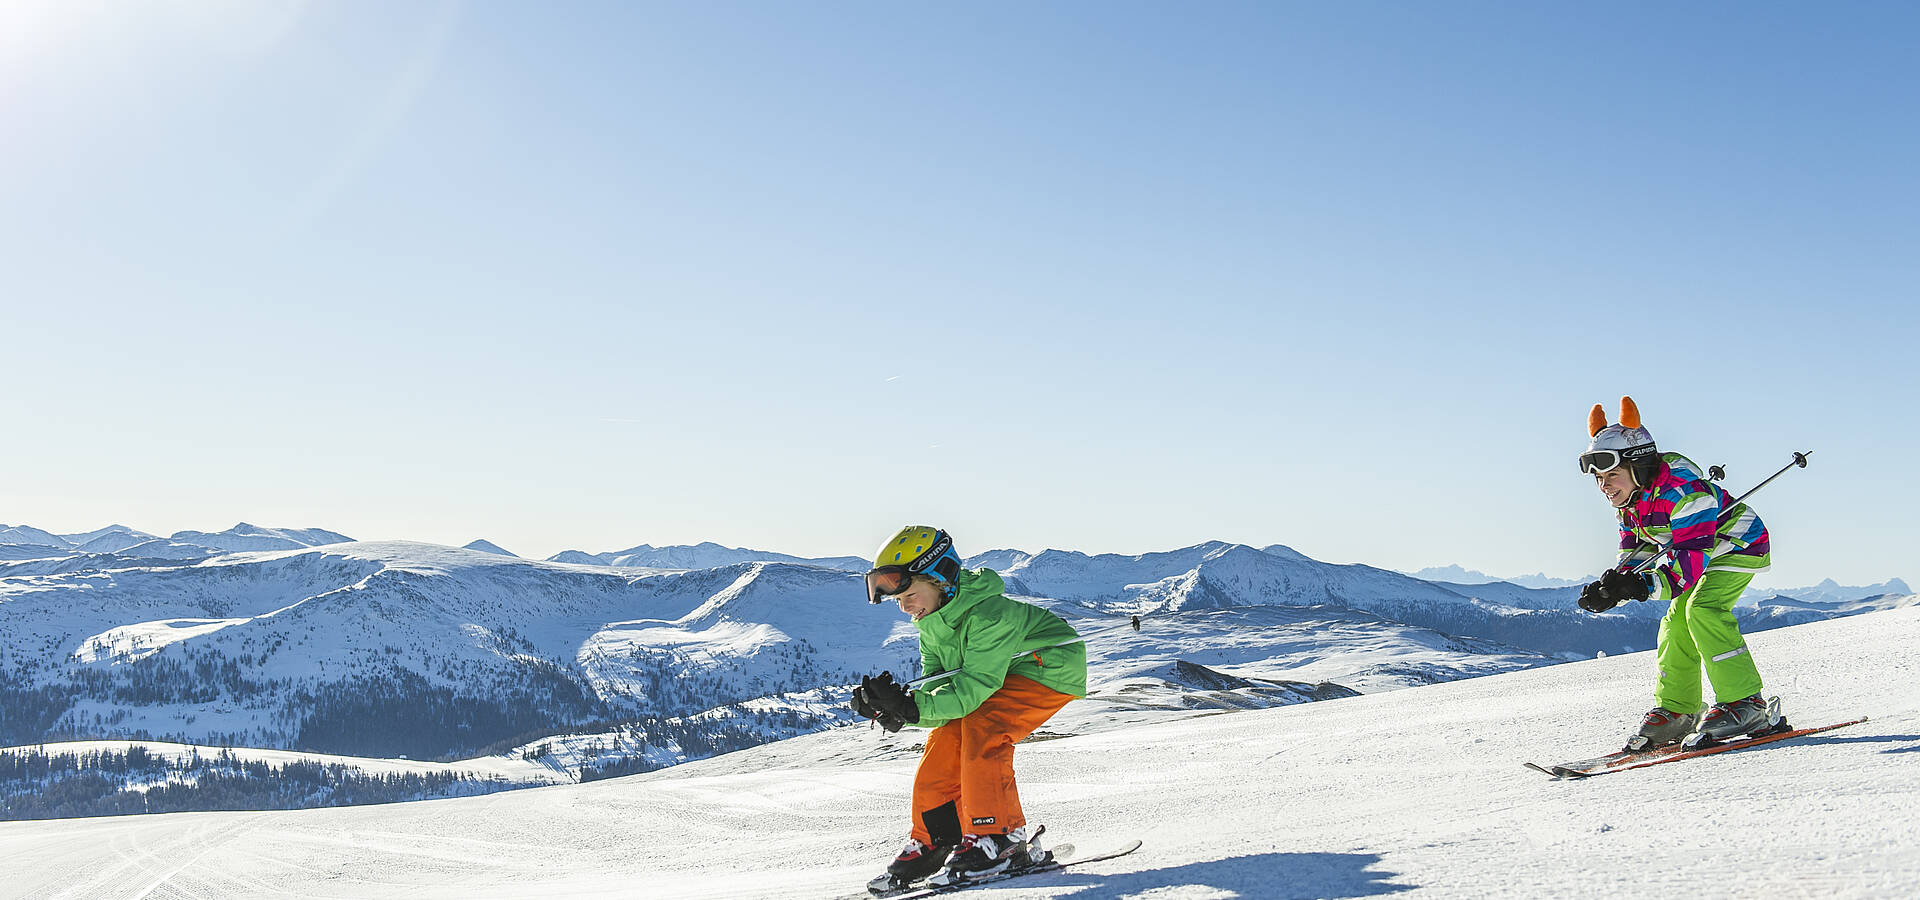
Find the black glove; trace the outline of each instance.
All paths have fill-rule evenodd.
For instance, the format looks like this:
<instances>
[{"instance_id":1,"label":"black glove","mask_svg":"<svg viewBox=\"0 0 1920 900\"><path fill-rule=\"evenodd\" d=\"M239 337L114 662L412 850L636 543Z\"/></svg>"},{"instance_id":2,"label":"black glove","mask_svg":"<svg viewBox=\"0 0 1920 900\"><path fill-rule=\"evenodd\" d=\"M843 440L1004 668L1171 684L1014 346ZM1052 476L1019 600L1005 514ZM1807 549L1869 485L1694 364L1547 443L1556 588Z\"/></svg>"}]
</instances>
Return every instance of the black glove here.
<instances>
[{"instance_id":1,"label":"black glove","mask_svg":"<svg viewBox=\"0 0 1920 900\"><path fill-rule=\"evenodd\" d=\"M1646 576L1617 570L1604 571L1600 580L1601 590L1604 595L1612 600L1612 605L1630 601L1645 601L1650 596L1651 586Z\"/></svg>"},{"instance_id":2,"label":"black glove","mask_svg":"<svg viewBox=\"0 0 1920 900\"><path fill-rule=\"evenodd\" d=\"M1595 581L1584 586L1578 601L1578 605L1585 610L1596 613L1607 611L1617 605L1618 601L1606 596L1602 581Z\"/></svg>"},{"instance_id":3,"label":"black glove","mask_svg":"<svg viewBox=\"0 0 1920 900\"><path fill-rule=\"evenodd\" d=\"M911 693L894 681L890 672L884 672L877 676L864 676L860 687L854 689L853 706L857 714L876 720L889 732L896 732L905 725L917 723L919 716L917 705Z\"/></svg>"}]
</instances>

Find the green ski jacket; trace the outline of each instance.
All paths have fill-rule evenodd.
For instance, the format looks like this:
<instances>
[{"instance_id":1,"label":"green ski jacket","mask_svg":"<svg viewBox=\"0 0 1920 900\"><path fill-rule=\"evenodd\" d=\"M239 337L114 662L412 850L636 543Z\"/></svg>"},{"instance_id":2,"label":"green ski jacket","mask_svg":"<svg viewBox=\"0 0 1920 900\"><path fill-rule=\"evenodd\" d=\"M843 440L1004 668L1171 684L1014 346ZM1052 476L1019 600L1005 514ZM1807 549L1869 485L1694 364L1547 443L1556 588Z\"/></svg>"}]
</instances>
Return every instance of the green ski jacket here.
<instances>
[{"instance_id":1,"label":"green ski jacket","mask_svg":"<svg viewBox=\"0 0 1920 900\"><path fill-rule=\"evenodd\" d=\"M923 674L956 673L915 694L920 727L934 728L971 713L1003 686L1008 675L1023 676L1058 692L1085 697L1087 669L1085 643L1049 646L1077 638L1077 632L1053 612L1005 597L1003 579L992 570L960 571L956 595L935 611L914 622L920 637Z\"/></svg>"}]
</instances>

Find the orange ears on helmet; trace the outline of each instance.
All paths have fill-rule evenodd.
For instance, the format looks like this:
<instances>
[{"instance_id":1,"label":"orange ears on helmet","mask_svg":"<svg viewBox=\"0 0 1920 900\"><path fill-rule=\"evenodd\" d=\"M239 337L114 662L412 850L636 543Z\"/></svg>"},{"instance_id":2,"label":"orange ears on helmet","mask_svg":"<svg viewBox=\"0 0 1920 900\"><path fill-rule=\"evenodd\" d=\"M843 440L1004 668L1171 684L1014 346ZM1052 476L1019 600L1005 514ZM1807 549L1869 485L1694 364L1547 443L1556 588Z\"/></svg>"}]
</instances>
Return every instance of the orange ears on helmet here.
<instances>
[{"instance_id":1,"label":"orange ears on helmet","mask_svg":"<svg viewBox=\"0 0 1920 900\"><path fill-rule=\"evenodd\" d=\"M1640 414L1636 404L1630 396L1622 396L1620 403L1620 424L1627 428L1638 428L1642 425ZM1588 421L1590 437L1595 436L1609 424L1602 404L1595 404L1590 412Z\"/></svg>"}]
</instances>

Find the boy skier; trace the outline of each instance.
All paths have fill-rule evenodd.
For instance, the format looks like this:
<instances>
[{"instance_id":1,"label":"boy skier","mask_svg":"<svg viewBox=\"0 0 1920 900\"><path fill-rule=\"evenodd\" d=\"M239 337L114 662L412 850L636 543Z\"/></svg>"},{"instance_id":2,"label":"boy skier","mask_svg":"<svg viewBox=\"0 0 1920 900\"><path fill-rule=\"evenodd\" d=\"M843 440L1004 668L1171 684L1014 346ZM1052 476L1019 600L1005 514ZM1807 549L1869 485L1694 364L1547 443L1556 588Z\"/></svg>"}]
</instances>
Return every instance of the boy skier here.
<instances>
[{"instance_id":1,"label":"boy skier","mask_svg":"<svg viewBox=\"0 0 1920 900\"><path fill-rule=\"evenodd\" d=\"M907 526L882 546L866 579L869 601L876 604L893 597L919 631L923 673L949 675L917 690L907 690L887 672L863 678L852 699L855 711L894 732L906 724L931 729L915 776L910 840L884 873L868 884L874 894L897 892L948 867L948 881L978 879L1046 860L1029 856L1028 835L1012 769L1013 747L1070 701L1086 694L1086 649L1075 631L1052 612L1005 597L1003 580L993 570L965 571L947 533L930 526Z\"/></svg>"},{"instance_id":2,"label":"boy skier","mask_svg":"<svg viewBox=\"0 0 1920 900\"><path fill-rule=\"evenodd\" d=\"M1617 511L1621 552L1615 567L1584 588L1578 604L1596 614L1629 600L1644 601L1652 596L1673 601L1657 632L1657 706L1644 716L1638 732L1626 743L1629 751L1675 744L1696 730L1713 741L1764 731L1778 720L1762 696L1762 678L1741 634L1732 607L1754 575L1770 567L1770 535L1759 517L1743 503L1731 507L1728 493L1708 479L1697 465L1678 453L1660 454L1632 399L1622 396L1619 424L1608 424L1603 408L1596 403L1589 416L1590 446L1579 458L1581 471L1594 477L1600 490ZM1716 701L1701 717L1703 664ZM1668 557L1648 574L1636 574L1634 568L1663 552Z\"/></svg>"}]
</instances>

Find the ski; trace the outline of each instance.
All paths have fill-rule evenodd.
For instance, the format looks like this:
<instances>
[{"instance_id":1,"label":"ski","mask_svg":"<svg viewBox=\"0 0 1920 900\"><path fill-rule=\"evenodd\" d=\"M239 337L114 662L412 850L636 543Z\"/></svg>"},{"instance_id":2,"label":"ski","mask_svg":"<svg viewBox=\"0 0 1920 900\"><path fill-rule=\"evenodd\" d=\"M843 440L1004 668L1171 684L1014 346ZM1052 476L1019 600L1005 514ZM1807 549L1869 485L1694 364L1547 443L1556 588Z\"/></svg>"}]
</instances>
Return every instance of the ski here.
<instances>
[{"instance_id":1,"label":"ski","mask_svg":"<svg viewBox=\"0 0 1920 900\"><path fill-rule=\"evenodd\" d=\"M1543 765L1531 762L1523 763L1528 768L1554 777L1578 777L1584 775L1597 774L1617 766L1663 754L1669 750L1677 750L1677 744L1670 748L1642 751L1623 750L1597 757L1552 765Z\"/></svg>"},{"instance_id":2,"label":"ski","mask_svg":"<svg viewBox=\"0 0 1920 900\"><path fill-rule=\"evenodd\" d=\"M1622 751L1601 757L1551 766L1527 763L1526 767L1560 779L1578 779L1720 753L1729 752L1825 732L1866 722L1867 716L1817 727L1784 730L1691 747L1676 745L1648 751Z\"/></svg>"},{"instance_id":3,"label":"ski","mask_svg":"<svg viewBox=\"0 0 1920 900\"><path fill-rule=\"evenodd\" d=\"M1117 849L1090 856L1068 858L1074 851L1072 844L1064 844L1053 850L1047 862L1021 869L1008 871L981 879L911 888L897 893L871 893L866 896L891 898L889 900L912 900L945 894L980 886L999 883L1016 878L1059 871L1076 865L1112 859L1130 854L1141 846L1142 842L1136 839Z\"/></svg>"}]
</instances>

